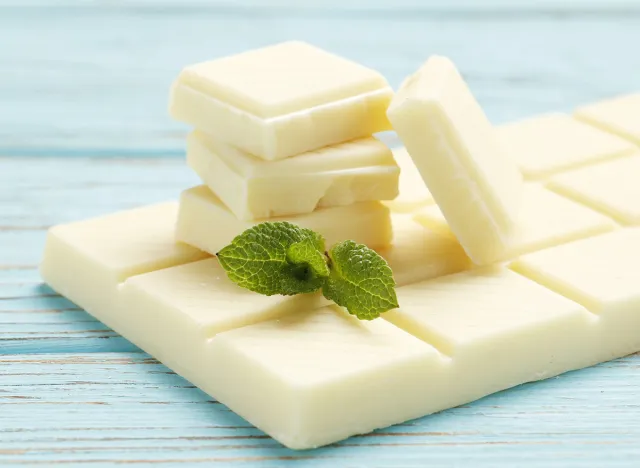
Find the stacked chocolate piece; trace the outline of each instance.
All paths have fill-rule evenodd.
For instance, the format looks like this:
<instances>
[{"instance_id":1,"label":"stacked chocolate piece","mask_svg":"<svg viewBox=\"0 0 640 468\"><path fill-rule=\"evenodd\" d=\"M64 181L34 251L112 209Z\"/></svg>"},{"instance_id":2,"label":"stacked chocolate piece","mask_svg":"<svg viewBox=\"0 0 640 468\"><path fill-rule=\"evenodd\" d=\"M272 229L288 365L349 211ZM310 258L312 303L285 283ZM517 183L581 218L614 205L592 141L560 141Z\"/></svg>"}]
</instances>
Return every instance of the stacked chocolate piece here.
<instances>
[{"instance_id":1,"label":"stacked chocolate piece","mask_svg":"<svg viewBox=\"0 0 640 468\"><path fill-rule=\"evenodd\" d=\"M294 41L185 67L172 87L170 109L171 116L196 127L187 137L187 157L189 166L199 175L204 184L187 190L182 194L177 229L177 239L213 254L250 226L266 220L285 220L323 233L329 245L348 238L378 249L388 246L392 236L389 209L379 201L394 199L398 193L399 169L390 150L371 135L391 128L385 113L393 93L384 77L375 71L302 42Z\"/></svg>"}]
</instances>

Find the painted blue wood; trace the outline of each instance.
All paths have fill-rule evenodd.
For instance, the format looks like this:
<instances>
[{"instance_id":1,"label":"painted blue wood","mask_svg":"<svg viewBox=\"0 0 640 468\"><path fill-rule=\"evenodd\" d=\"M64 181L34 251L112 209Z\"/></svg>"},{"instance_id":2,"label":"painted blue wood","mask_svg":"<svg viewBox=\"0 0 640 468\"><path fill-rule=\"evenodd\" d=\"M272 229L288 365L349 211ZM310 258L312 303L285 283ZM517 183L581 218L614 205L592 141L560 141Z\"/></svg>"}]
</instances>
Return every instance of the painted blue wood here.
<instances>
[{"instance_id":1,"label":"painted blue wood","mask_svg":"<svg viewBox=\"0 0 640 468\"><path fill-rule=\"evenodd\" d=\"M471 466L478 467L534 467L635 466L640 453L640 406L637 401L640 384L640 356L633 356L538 383L528 384L490 396L474 403L355 438L315 451L297 452L286 449L145 354L94 354L0 356L0 465L28 464L112 466L109 462L132 463L148 466L202 466L205 462L214 465L275 467L288 466L322 467L330 463L340 466L377 467Z\"/></svg>"},{"instance_id":2,"label":"painted blue wood","mask_svg":"<svg viewBox=\"0 0 640 468\"><path fill-rule=\"evenodd\" d=\"M298 453L287 450L40 283L37 270L47 226L177 197L180 190L198 182L181 160L161 157L182 156L186 127L170 121L166 113L167 89L183 65L291 38L303 39L381 70L395 87L432 52L450 55L456 60L493 120L499 122L557 109L562 110L610 95L640 89L640 57L632 47L640 42L640 4L635 0L539 0L532 2L505 0L325 0L317 3L294 0L124 0L109 2L27 0L0 0L0 154L19 158L0 158L0 466L73 466L110 467L126 462L141 466L238 466L458 467L636 467L640 454L640 355L502 392L474 403L314 451Z\"/></svg>"},{"instance_id":3,"label":"painted blue wood","mask_svg":"<svg viewBox=\"0 0 640 468\"><path fill-rule=\"evenodd\" d=\"M131 155L182 155L185 126L171 121L166 112L169 84L184 65L292 38L307 40L380 70L395 87L431 53L448 54L457 62L495 123L553 110L570 110L575 105L639 88L640 56L629 51L640 39L640 8L635 0L574 2L444 1L345 1L315 2L285 1L147 2L141 0L113 2L0 2L0 127L0 155Z\"/></svg>"}]
</instances>

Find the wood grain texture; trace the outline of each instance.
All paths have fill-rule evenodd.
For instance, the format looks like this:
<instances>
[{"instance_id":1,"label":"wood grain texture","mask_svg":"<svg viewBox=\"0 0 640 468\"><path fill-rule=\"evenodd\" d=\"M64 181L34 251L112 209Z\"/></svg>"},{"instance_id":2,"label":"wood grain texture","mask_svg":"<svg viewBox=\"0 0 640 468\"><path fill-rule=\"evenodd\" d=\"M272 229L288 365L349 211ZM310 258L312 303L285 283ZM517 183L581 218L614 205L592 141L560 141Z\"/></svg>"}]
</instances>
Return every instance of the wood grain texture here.
<instances>
[{"instance_id":1,"label":"wood grain texture","mask_svg":"<svg viewBox=\"0 0 640 468\"><path fill-rule=\"evenodd\" d=\"M381 70L395 87L431 53L447 54L456 60L495 123L551 110L568 110L581 103L640 88L640 57L632 47L640 42L640 4L635 0L483 0L326 0L319 2L292 0L128 0L98 1L0 0L0 157L0 173L0 466L133 466L388 467L635 467L640 456L640 355L499 393L469 405L314 451L299 453L288 451L42 284L37 270L47 226L177 197L180 190L198 182L181 160L163 156L182 156L186 127L170 121L166 113L167 86L183 65L291 38L303 39Z\"/></svg>"},{"instance_id":2,"label":"wood grain texture","mask_svg":"<svg viewBox=\"0 0 640 468\"><path fill-rule=\"evenodd\" d=\"M284 448L145 354L83 354L0 356L0 465L32 465L109 466L113 463L159 466L255 466L268 467L295 466L396 467L453 466L512 467L546 466L559 467L604 466L633 466L640 455L640 407L636 400L640 387L639 356L630 357L542 382L524 385L442 413L355 438L314 451L296 452Z\"/></svg>"},{"instance_id":3,"label":"wood grain texture","mask_svg":"<svg viewBox=\"0 0 640 468\"><path fill-rule=\"evenodd\" d=\"M0 59L0 155L124 155L134 151L139 155L181 155L186 127L171 121L166 112L169 85L184 65L294 38L306 40L380 70L395 87L433 52L448 55L456 61L495 123L553 110L569 110L576 105L639 88L640 54L629 53L629 47L640 42L640 6L637 1L491 1L456 0L348 1L304 2L293 0L267 1L143 1L85 2L80 0L59 2L33 1L0 1Z\"/></svg>"}]
</instances>

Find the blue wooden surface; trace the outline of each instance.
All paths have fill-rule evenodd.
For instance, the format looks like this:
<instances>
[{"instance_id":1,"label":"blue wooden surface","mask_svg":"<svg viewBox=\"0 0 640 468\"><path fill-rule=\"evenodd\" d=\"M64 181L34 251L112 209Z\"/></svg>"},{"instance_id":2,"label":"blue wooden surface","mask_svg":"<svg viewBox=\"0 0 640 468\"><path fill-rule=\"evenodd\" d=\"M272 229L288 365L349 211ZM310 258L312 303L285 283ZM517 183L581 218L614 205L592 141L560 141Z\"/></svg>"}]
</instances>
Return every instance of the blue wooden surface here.
<instances>
[{"instance_id":1,"label":"blue wooden surface","mask_svg":"<svg viewBox=\"0 0 640 468\"><path fill-rule=\"evenodd\" d=\"M177 197L180 190L197 182L182 162L182 151L185 128L170 121L165 112L168 85L181 65L285 39L302 38L381 70L394 86L432 52L451 55L458 63L493 120L499 122L545 111L570 108L605 96L640 89L640 1L575 0L571 1L377 0L306 2L292 0L194 1L165 0L83 1L0 0L0 466L109 466L128 462L143 466L337 466L360 467L438 466L509 467L639 466L640 445L640 355L503 392L465 406L315 451L296 453L283 448L41 283L36 269L48 225Z\"/></svg>"},{"instance_id":2,"label":"blue wooden surface","mask_svg":"<svg viewBox=\"0 0 640 468\"><path fill-rule=\"evenodd\" d=\"M640 37L640 3L636 0L565 1L449 0L334 0L314 1L294 0L188 1L66 1L0 0L0 155L55 155L120 154L181 155L185 127L170 120L166 111L168 86L183 65L291 38L301 38L381 70L395 87L432 52L449 55L459 64L493 121L500 122L547 110L564 109L598 98L639 88L640 54L634 53Z\"/></svg>"}]
</instances>

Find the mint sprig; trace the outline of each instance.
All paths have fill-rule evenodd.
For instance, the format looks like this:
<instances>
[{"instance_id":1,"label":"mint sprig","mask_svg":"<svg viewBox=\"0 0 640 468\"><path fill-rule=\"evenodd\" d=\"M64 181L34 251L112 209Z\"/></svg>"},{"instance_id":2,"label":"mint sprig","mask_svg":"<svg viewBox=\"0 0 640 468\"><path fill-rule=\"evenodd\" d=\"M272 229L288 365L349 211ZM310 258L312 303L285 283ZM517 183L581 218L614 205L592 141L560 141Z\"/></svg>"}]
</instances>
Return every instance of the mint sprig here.
<instances>
[{"instance_id":1,"label":"mint sprig","mask_svg":"<svg viewBox=\"0 0 640 468\"><path fill-rule=\"evenodd\" d=\"M371 320L383 313L398 306L392 271L384 259L364 245L347 240L333 246L329 252L325 252L325 240L320 234L287 222L265 222L248 229L236 237L232 242L217 253L218 259L232 281L245 288L264 295L291 295L313 292L321 289L325 297L346 308L349 313L363 320Z\"/></svg>"}]
</instances>

